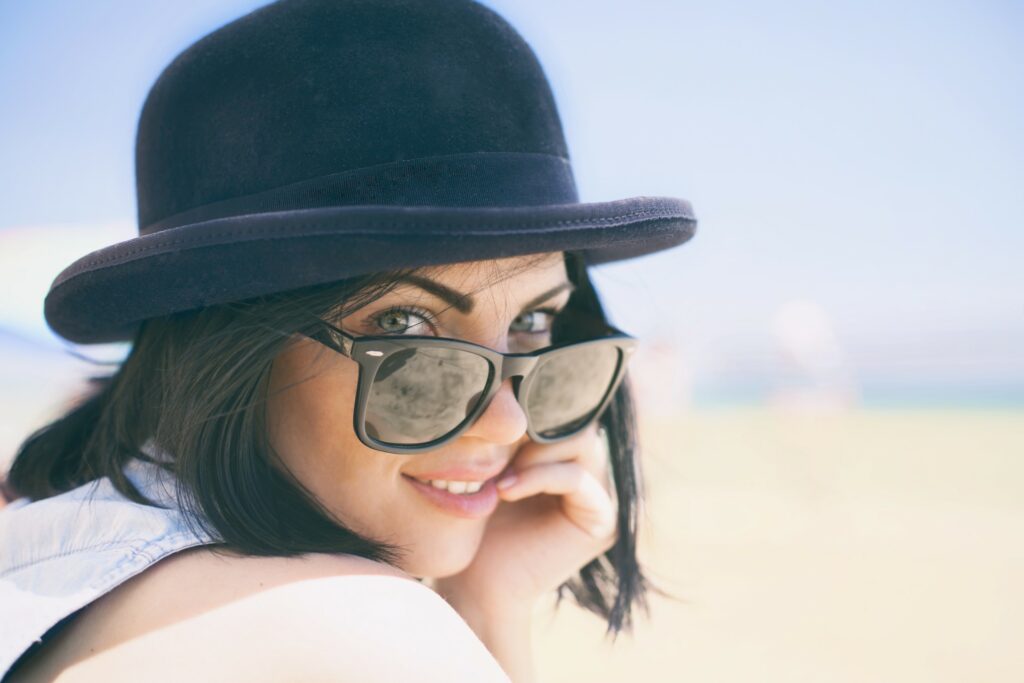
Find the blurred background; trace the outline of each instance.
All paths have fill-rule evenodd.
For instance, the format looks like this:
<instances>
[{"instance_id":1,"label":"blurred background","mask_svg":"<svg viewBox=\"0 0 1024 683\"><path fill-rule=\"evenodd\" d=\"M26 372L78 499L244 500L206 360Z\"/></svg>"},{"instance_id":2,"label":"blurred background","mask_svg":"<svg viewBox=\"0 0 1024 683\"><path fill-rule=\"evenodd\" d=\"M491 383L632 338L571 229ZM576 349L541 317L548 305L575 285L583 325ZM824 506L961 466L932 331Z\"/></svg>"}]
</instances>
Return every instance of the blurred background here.
<instances>
[{"instance_id":1,"label":"blurred background","mask_svg":"<svg viewBox=\"0 0 1024 683\"><path fill-rule=\"evenodd\" d=\"M631 369L640 400L642 456L650 487L640 546L652 581L676 597L651 596L651 613L612 646L599 620L566 604L544 613L536 641L543 680L962 682L1024 681L1024 125L1024 5L1012 2L749 2L484 0L523 33L545 67L559 106L583 202L643 195L681 196L692 201L701 225L692 241L677 249L596 269L594 277L614 322L642 340ZM56 273L87 252L136 235L133 134L147 89L174 55L209 31L265 3L245 0L34 0L0 5L0 472L28 433L57 415L88 375L105 371L128 352L127 345L75 346L53 335L42 318L42 301Z\"/></svg>"}]
</instances>

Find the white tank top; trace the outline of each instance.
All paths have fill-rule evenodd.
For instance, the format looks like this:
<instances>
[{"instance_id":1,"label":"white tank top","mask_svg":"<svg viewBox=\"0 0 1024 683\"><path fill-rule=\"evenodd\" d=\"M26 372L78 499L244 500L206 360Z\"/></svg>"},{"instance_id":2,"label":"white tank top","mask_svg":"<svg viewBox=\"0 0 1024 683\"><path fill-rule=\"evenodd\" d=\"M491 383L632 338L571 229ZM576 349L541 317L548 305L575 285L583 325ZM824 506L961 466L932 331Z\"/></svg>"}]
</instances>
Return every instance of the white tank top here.
<instances>
[{"instance_id":1,"label":"white tank top","mask_svg":"<svg viewBox=\"0 0 1024 683\"><path fill-rule=\"evenodd\" d=\"M0 680L7 676L17 661L69 622L74 613L170 554L195 546L216 543L216 539L189 531L173 497L172 476L156 465L136 458L126 464L124 473L142 494L167 509L137 504L121 495L106 476L50 498L33 501L21 497L0 510ZM148 443L141 450L157 459L166 458Z\"/></svg>"}]
</instances>

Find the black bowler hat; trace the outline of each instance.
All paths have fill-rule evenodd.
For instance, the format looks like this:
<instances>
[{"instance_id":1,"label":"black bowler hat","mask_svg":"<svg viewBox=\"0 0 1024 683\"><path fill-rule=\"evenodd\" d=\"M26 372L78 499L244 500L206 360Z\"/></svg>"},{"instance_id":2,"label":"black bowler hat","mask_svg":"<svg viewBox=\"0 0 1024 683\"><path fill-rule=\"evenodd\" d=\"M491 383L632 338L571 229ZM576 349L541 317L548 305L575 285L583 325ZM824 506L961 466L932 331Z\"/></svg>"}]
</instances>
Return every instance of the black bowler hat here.
<instances>
[{"instance_id":1,"label":"black bowler hat","mask_svg":"<svg viewBox=\"0 0 1024 683\"><path fill-rule=\"evenodd\" d=\"M692 236L697 223L687 200L644 196L605 202L580 203L555 102L543 71L529 45L500 15L473 0L278 0L225 25L189 46L166 67L147 94L138 125L135 154L139 236L92 252L63 269L52 284L44 305L46 321L57 334L76 343L129 341L143 319L388 269L566 250L581 252L588 265L627 259L680 245Z\"/></svg>"}]
</instances>

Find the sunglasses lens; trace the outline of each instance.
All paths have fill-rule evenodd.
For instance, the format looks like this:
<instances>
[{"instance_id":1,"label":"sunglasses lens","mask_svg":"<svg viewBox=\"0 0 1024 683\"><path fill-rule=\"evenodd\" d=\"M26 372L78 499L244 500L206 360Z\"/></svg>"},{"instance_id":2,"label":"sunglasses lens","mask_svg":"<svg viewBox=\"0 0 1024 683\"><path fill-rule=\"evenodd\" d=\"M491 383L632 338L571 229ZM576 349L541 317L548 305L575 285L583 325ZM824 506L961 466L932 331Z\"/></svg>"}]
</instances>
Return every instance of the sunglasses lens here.
<instances>
[{"instance_id":1,"label":"sunglasses lens","mask_svg":"<svg viewBox=\"0 0 1024 683\"><path fill-rule=\"evenodd\" d=\"M569 348L542 358L536 369L525 400L526 411L535 431L544 438L555 438L573 433L590 422L605 396L615 375L619 360L619 351L615 346L607 344L595 344Z\"/></svg>"},{"instance_id":2,"label":"sunglasses lens","mask_svg":"<svg viewBox=\"0 0 1024 683\"><path fill-rule=\"evenodd\" d=\"M365 416L365 429L372 438L384 443L407 445L423 444L439 438L459 427L476 405L490 381L490 364L481 356L460 350L431 347L403 350L392 354L380 365L370 387Z\"/></svg>"}]
</instances>

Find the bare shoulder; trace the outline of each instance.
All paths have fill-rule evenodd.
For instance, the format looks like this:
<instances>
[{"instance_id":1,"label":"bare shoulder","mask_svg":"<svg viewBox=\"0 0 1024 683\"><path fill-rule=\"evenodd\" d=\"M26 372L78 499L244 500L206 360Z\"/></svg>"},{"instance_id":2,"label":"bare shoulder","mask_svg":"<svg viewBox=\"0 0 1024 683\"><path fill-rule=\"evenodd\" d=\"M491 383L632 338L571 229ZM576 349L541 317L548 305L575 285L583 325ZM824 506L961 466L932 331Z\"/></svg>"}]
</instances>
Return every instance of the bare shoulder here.
<instances>
[{"instance_id":1,"label":"bare shoulder","mask_svg":"<svg viewBox=\"0 0 1024 683\"><path fill-rule=\"evenodd\" d=\"M147 680L249 680L258 682L358 680L367 682L409 680L509 680L495 660L458 614L434 590L395 568L354 556L313 554L294 558L264 558L217 554L204 547L181 552L164 559L92 604L51 644L46 656L28 664L17 683L112 680L141 675Z\"/></svg>"}]
</instances>

